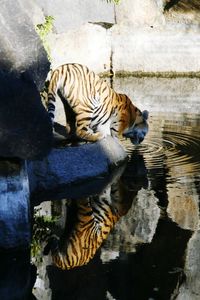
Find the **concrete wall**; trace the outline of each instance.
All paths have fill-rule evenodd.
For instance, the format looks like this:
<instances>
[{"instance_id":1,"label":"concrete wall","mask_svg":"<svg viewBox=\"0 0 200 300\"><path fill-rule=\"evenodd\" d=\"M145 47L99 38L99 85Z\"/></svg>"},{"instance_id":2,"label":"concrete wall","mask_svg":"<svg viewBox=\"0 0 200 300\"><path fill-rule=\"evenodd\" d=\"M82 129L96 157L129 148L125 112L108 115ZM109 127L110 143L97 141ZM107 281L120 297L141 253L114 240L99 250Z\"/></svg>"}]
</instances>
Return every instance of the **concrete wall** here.
<instances>
[{"instance_id":1,"label":"concrete wall","mask_svg":"<svg viewBox=\"0 0 200 300\"><path fill-rule=\"evenodd\" d=\"M42 1L38 0L35 0L35 2L38 6L43 11L45 15L50 15L55 17L54 28L54 33L60 34L65 32L71 29L77 29L86 23L91 22L105 22L114 23L114 5L110 3L111 4L107 4L105 0L94 0L96 1L84 0L85 1L79 0L47 0Z\"/></svg>"},{"instance_id":2,"label":"concrete wall","mask_svg":"<svg viewBox=\"0 0 200 300\"><path fill-rule=\"evenodd\" d=\"M133 72L197 72L200 68L200 52L199 27L200 13L191 6L184 10L180 4L183 0L179 1L179 6L175 6L168 11L164 11L164 6L170 1L160 0L147 0L143 1L137 0L122 0L119 5L114 5L102 0L88 1L82 1L78 0L72 1L67 0L63 1L59 0L55 1L42 1L35 0L35 4L44 15L51 15L55 18L53 31L47 38L51 50L52 64L53 68L61 64L71 62L76 62L88 65L92 69L97 72L109 72L112 65L114 72L128 71Z\"/></svg>"}]
</instances>

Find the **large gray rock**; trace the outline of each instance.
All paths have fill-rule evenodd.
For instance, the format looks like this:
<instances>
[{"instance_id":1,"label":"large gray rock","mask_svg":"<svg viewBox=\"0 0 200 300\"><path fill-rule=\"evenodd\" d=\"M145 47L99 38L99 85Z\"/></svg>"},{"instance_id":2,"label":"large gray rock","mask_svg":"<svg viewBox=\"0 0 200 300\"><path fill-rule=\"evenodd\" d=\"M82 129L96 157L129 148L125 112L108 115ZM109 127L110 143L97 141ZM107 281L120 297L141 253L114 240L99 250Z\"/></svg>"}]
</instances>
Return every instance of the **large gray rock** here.
<instances>
[{"instance_id":1,"label":"large gray rock","mask_svg":"<svg viewBox=\"0 0 200 300\"><path fill-rule=\"evenodd\" d=\"M73 188L72 184L87 182L96 177L109 175L112 167L120 165L120 163L124 162L127 157L127 155L123 148L118 141L108 136L107 138L95 143L85 144L77 147L53 148L49 155L41 160L29 161L28 164L28 172L30 185L30 189L33 199L37 200L62 199L68 196L73 197L78 194L78 187ZM80 197L84 194L83 190L80 190ZM93 187L88 185L88 190Z\"/></svg>"},{"instance_id":2,"label":"large gray rock","mask_svg":"<svg viewBox=\"0 0 200 300\"><path fill-rule=\"evenodd\" d=\"M25 159L32 159L37 157L41 157L47 154L51 146L52 130L50 121L47 113L41 103L39 95L33 83L29 82L22 78L17 78L17 73L8 73L0 72L0 150L0 156L9 157L19 157Z\"/></svg>"},{"instance_id":3,"label":"large gray rock","mask_svg":"<svg viewBox=\"0 0 200 300\"><path fill-rule=\"evenodd\" d=\"M11 161L1 159L0 164L0 225L0 248L3 249L16 248L20 248L24 249L29 247L30 239L30 229L29 206L29 186L27 174L26 169L24 162L15 159Z\"/></svg>"},{"instance_id":4,"label":"large gray rock","mask_svg":"<svg viewBox=\"0 0 200 300\"><path fill-rule=\"evenodd\" d=\"M52 130L48 115L41 103L40 96L38 91L43 87L46 76L49 69L49 63L46 54L39 37L35 31L34 27L27 13L27 8L26 1L21 0L15 1L5 1L1 1L0 20L0 100L0 156L8 157L15 156L25 159L31 159L46 155L50 149L52 137Z\"/></svg>"},{"instance_id":5,"label":"large gray rock","mask_svg":"<svg viewBox=\"0 0 200 300\"><path fill-rule=\"evenodd\" d=\"M25 77L34 82L39 90L43 87L50 64L47 58L46 53L39 37L36 32L33 24L27 12L27 1L25 0L12 1L1 0L0 21L0 68L7 71L11 71L15 70L19 73L23 73Z\"/></svg>"},{"instance_id":6,"label":"large gray rock","mask_svg":"<svg viewBox=\"0 0 200 300\"><path fill-rule=\"evenodd\" d=\"M58 66L66 63L73 62L84 64L88 66L92 70L96 72L100 72L105 71L109 72L110 68L111 44L110 36L110 32L101 26L92 24L85 24L76 29L70 29L63 33L58 34L52 33L47 37L48 44L50 49L50 54L52 62L52 67L53 69Z\"/></svg>"}]
</instances>

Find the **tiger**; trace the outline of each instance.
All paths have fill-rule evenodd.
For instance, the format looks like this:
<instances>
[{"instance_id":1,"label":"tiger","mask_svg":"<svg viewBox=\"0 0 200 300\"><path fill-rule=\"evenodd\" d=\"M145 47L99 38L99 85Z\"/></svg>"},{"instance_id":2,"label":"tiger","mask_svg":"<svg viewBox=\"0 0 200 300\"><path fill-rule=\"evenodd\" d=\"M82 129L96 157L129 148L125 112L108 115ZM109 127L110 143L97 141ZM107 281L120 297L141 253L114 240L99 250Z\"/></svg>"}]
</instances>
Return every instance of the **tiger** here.
<instances>
[{"instance_id":1,"label":"tiger","mask_svg":"<svg viewBox=\"0 0 200 300\"><path fill-rule=\"evenodd\" d=\"M148 111L141 112L131 101L127 95L115 92L103 79L83 65L75 63L69 63L57 67L52 73L50 77L47 93L47 108L53 127L54 125L56 102L57 98L60 98L63 103L66 117L66 130L69 137L75 136L86 142L96 142L110 135L115 138L123 136L130 139L134 144L138 144L142 142L148 130L147 117L148 119Z\"/></svg>"},{"instance_id":2,"label":"tiger","mask_svg":"<svg viewBox=\"0 0 200 300\"><path fill-rule=\"evenodd\" d=\"M131 206L134 197L137 193L128 191L120 181L105 188L101 194L97 196L92 196L82 199L76 201L72 199L72 203L77 207L76 214L77 214L75 224L69 234L65 235L63 241L54 235L49 240L44 250L44 254L47 255L51 250L52 261L54 265L63 270L67 270L85 265L93 258L95 254L109 234L118 220L127 213ZM72 221L70 224L66 224L66 226L71 225Z\"/></svg>"}]
</instances>

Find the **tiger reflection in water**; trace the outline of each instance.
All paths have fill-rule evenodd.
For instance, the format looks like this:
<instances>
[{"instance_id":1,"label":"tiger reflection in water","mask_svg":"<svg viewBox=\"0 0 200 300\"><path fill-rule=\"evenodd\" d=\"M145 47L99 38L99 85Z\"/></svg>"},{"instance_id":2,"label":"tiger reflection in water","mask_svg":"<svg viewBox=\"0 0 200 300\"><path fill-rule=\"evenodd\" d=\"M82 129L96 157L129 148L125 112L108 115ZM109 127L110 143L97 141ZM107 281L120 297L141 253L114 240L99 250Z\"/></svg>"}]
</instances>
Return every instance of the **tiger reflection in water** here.
<instances>
[{"instance_id":1,"label":"tiger reflection in water","mask_svg":"<svg viewBox=\"0 0 200 300\"><path fill-rule=\"evenodd\" d=\"M91 196L84 199L75 200L71 201L72 206L76 209L76 219L71 224L72 228L67 234L65 231L64 237L59 240L57 237L53 236L49 241L43 253L46 254L51 251L53 263L58 267L64 270L69 269L87 264L94 256L96 252L107 237L117 221L128 212L132 204L133 199L137 194L137 192L142 186L137 184L132 188L128 187L128 185L124 183L121 178L109 186L98 196ZM68 226L70 224L66 224L66 230Z\"/></svg>"}]
</instances>

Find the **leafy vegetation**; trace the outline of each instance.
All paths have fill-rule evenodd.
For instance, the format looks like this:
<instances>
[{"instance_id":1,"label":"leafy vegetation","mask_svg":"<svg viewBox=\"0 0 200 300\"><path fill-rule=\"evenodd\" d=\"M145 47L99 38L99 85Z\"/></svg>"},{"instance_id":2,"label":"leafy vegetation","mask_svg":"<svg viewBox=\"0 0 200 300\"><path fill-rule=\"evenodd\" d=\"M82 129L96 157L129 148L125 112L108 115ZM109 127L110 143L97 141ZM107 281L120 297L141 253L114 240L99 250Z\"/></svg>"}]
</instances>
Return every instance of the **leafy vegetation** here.
<instances>
[{"instance_id":1,"label":"leafy vegetation","mask_svg":"<svg viewBox=\"0 0 200 300\"><path fill-rule=\"evenodd\" d=\"M119 4L121 0L106 0L108 3L113 2L115 3L113 4Z\"/></svg>"},{"instance_id":2,"label":"leafy vegetation","mask_svg":"<svg viewBox=\"0 0 200 300\"><path fill-rule=\"evenodd\" d=\"M56 217L46 216L40 215L38 210L35 209L34 212L34 219L32 236L31 251L32 258L33 257L37 257L40 252L41 252L41 245L49 238L51 234L53 229L55 230L57 219Z\"/></svg>"},{"instance_id":3,"label":"leafy vegetation","mask_svg":"<svg viewBox=\"0 0 200 300\"><path fill-rule=\"evenodd\" d=\"M36 25L35 30L36 28L36 31L40 37L43 43L43 45L47 53L48 57L48 58L51 62L50 49L47 42L47 38L48 34L52 31L53 27L54 16L46 16L45 18L45 22L41 24Z\"/></svg>"}]
</instances>

